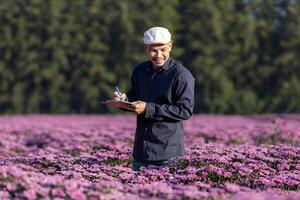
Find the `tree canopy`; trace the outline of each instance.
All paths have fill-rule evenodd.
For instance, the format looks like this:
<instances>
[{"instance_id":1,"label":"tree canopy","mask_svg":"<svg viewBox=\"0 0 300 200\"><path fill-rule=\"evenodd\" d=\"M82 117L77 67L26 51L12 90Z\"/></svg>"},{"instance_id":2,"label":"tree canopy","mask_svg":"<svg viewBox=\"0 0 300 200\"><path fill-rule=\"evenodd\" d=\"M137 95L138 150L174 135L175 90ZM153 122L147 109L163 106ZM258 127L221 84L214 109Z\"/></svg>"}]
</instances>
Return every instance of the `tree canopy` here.
<instances>
[{"instance_id":1,"label":"tree canopy","mask_svg":"<svg viewBox=\"0 0 300 200\"><path fill-rule=\"evenodd\" d=\"M97 0L93 1L85 0L68 1L54 0L5 0L0 2L0 110L1 114L24 113L98 113L117 112L101 105L100 101L111 98L115 84L123 91L129 90L131 73L135 65L146 60L142 42L143 33L152 26L164 26L171 31L174 42L172 57L180 62L192 72L196 80L195 97L195 112L237 114L300 112L300 2L296 0L198 0L194 1L162 0L135 1L127 0Z\"/></svg>"}]
</instances>

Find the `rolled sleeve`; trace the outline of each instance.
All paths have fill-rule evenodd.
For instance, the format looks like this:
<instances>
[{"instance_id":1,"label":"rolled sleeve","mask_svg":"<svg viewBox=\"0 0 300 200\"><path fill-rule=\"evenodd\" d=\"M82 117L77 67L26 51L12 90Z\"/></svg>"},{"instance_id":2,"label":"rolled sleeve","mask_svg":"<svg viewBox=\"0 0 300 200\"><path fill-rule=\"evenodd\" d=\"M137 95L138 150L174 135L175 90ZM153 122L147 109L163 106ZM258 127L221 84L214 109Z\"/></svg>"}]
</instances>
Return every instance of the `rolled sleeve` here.
<instances>
[{"instance_id":1,"label":"rolled sleeve","mask_svg":"<svg viewBox=\"0 0 300 200\"><path fill-rule=\"evenodd\" d=\"M136 101L137 100L136 93L136 86L134 78L135 80L135 73L136 73L134 69L131 76L131 86L130 90L126 93L126 100L132 102L132 101Z\"/></svg>"}]
</instances>

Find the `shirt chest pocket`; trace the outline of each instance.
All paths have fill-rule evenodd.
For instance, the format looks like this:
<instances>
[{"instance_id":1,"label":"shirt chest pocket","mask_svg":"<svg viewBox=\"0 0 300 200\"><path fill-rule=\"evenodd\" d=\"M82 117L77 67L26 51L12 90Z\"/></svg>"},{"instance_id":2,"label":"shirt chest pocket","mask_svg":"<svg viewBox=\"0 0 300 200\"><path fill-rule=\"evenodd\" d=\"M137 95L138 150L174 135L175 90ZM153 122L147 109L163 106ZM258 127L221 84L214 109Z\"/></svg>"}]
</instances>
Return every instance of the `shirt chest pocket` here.
<instances>
[{"instance_id":1,"label":"shirt chest pocket","mask_svg":"<svg viewBox=\"0 0 300 200\"><path fill-rule=\"evenodd\" d=\"M166 79L157 77L158 78L153 81L151 91L151 98L155 103L164 104L170 104L171 102L171 95L172 85L171 80Z\"/></svg>"}]
</instances>

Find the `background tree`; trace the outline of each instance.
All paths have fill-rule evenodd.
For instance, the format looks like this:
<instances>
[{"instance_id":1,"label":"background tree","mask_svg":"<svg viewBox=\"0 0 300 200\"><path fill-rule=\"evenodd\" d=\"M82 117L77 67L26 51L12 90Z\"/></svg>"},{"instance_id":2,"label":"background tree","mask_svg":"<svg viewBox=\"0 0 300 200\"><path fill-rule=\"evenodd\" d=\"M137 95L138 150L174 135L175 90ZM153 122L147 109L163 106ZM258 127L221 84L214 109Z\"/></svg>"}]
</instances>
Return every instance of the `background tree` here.
<instances>
[{"instance_id":1,"label":"background tree","mask_svg":"<svg viewBox=\"0 0 300 200\"><path fill-rule=\"evenodd\" d=\"M0 2L0 113L89 113L118 112L101 105L99 101L110 98L116 84L123 91L129 90L131 73L135 65L146 59L142 42L143 33L151 26L164 26L171 30L174 41L172 56L191 70L196 79L196 97L195 112L218 113L238 113L243 114L273 112L299 112L300 94L299 85L300 2L293 0L229 0L219 1L215 0L195 1L161 0L138 1L98 0L93 1L85 0L70 1L50 0L5 0Z\"/></svg>"}]
</instances>

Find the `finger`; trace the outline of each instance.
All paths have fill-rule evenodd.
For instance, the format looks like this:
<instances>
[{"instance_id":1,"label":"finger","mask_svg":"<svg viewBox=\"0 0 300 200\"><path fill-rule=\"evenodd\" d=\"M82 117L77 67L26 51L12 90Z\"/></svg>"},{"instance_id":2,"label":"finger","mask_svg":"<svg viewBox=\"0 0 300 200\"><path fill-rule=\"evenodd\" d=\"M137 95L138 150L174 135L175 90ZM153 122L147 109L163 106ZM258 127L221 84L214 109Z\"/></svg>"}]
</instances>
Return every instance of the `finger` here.
<instances>
[{"instance_id":1,"label":"finger","mask_svg":"<svg viewBox=\"0 0 300 200\"><path fill-rule=\"evenodd\" d=\"M117 101L121 101L122 100L118 97L114 97L113 100Z\"/></svg>"},{"instance_id":2,"label":"finger","mask_svg":"<svg viewBox=\"0 0 300 200\"><path fill-rule=\"evenodd\" d=\"M125 100L127 97L125 93L122 93L121 98L123 100Z\"/></svg>"},{"instance_id":3,"label":"finger","mask_svg":"<svg viewBox=\"0 0 300 200\"><path fill-rule=\"evenodd\" d=\"M114 92L114 96L116 97L120 97L121 96L117 93L119 92Z\"/></svg>"},{"instance_id":4,"label":"finger","mask_svg":"<svg viewBox=\"0 0 300 200\"><path fill-rule=\"evenodd\" d=\"M139 101L135 101L131 102L133 104L131 105L135 107L136 104L137 106L138 102Z\"/></svg>"},{"instance_id":5,"label":"finger","mask_svg":"<svg viewBox=\"0 0 300 200\"><path fill-rule=\"evenodd\" d=\"M131 106L128 106L127 108L129 111L136 112L136 108Z\"/></svg>"},{"instance_id":6,"label":"finger","mask_svg":"<svg viewBox=\"0 0 300 200\"><path fill-rule=\"evenodd\" d=\"M134 104L132 104L128 106L130 107L130 108L135 110L136 109L136 105Z\"/></svg>"}]
</instances>

